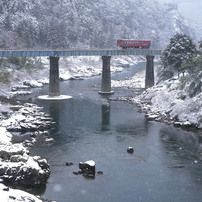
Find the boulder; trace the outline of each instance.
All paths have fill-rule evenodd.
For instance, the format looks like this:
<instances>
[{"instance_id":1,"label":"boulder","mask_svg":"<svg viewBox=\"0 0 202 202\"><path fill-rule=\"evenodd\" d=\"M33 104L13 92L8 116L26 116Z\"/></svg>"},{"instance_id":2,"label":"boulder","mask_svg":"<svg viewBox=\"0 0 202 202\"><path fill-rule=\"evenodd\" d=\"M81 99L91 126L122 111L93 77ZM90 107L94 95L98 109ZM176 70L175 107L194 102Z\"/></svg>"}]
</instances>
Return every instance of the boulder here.
<instances>
[{"instance_id":1,"label":"boulder","mask_svg":"<svg viewBox=\"0 0 202 202\"><path fill-rule=\"evenodd\" d=\"M134 151L133 147L128 147L127 152L132 154Z\"/></svg>"},{"instance_id":2,"label":"boulder","mask_svg":"<svg viewBox=\"0 0 202 202\"><path fill-rule=\"evenodd\" d=\"M27 155L20 156L22 155L13 155L15 156L11 156L10 161L8 161L0 162L0 174L1 178L5 183L22 185L31 186L45 185L50 174L50 169L48 164L46 160L36 156L32 157Z\"/></svg>"},{"instance_id":3,"label":"boulder","mask_svg":"<svg viewBox=\"0 0 202 202\"><path fill-rule=\"evenodd\" d=\"M8 160L12 157L10 156L16 155L20 155L27 154L30 152L20 143L17 144L1 145L0 150L0 158L2 158L4 160Z\"/></svg>"},{"instance_id":4,"label":"boulder","mask_svg":"<svg viewBox=\"0 0 202 202\"><path fill-rule=\"evenodd\" d=\"M103 175L103 172L102 171L98 171L97 174L98 175Z\"/></svg>"},{"instance_id":5,"label":"boulder","mask_svg":"<svg viewBox=\"0 0 202 202\"><path fill-rule=\"evenodd\" d=\"M66 162L66 166L72 166L74 164L71 162Z\"/></svg>"},{"instance_id":6,"label":"boulder","mask_svg":"<svg viewBox=\"0 0 202 202\"><path fill-rule=\"evenodd\" d=\"M90 160L83 163L81 161L79 164L79 168L80 168L83 174L84 175L88 177L92 177L95 176L95 162L92 160Z\"/></svg>"}]
</instances>

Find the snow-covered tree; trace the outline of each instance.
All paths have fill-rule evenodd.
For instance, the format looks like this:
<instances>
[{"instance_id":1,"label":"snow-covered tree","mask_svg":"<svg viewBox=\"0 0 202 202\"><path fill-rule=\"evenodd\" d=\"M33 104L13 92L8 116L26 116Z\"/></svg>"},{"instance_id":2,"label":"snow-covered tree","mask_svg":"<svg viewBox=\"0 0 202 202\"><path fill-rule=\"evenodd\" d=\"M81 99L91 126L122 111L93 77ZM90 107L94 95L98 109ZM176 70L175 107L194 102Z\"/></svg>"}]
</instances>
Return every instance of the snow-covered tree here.
<instances>
[{"instance_id":1,"label":"snow-covered tree","mask_svg":"<svg viewBox=\"0 0 202 202\"><path fill-rule=\"evenodd\" d=\"M199 49L202 49L202 40L200 41L199 42Z\"/></svg>"},{"instance_id":2,"label":"snow-covered tree","mask_svg":"<svg viewBox=\"0 0 202 202\"><path fill-rule=\"evenodd\" d=\"M183 74L182 78L181 76L180 78L180 82L178 86L180 90L184 90L185 91L187 96L192 97L196 96L197 94L201 93L202 89L202 80L201 82L202 74L201 68L202 66L202 56L200 52L196 50L196 45L195 45L190 37L184 34L178 34L171 38L170 43L163 52L161 56L161 60L164 67L165 68L161 68L161 69L158 73L159 82L172 78L178 71L178 76L181 71ZM185 71L186 73L185 75L184 73Z\"/></svg>"},{"instance_id":3,"label":"snow-covered tree","mask_svg":"<svg viewBox=\"0 0 202 202\"><path fill-rule=\"evenodd\" d=\"M164 68L173 67L179 72L182 65L186 63L189 59L194 57L196 54L196 45L195 45L190 37L184 34L176 34L175 36L170 39L170 43L168 45L162 53L161 57L161 61L164 67Z\"/></svg>"},{"instance_id":4,"label":"snow-covered tree","mask_svg":"<svg viewBox=\"0 0 202 202\"><path fill-rule=\"evenodd\" d=\"M61 40L60 42L59 33L59 22L53 17L49 22L48 26L47 39L47 43L48 47L53 48L51 49L56 49L60 48Z\"/></svg>"},{"instance_id":5,"label":"snow-covered tree","mask_svg":"<svg viewBox=\"0 0 202 202\"><path fill-rule=\"evenodd\" d=\"M202 79L201 81L202 75L202 56L199 51L199 54L195 57L194 57L189 60L183 65L182 66L182 70L183 70L189 73L185 75L185 76L181 78L181 87L186 88L186 90L188 93L190 97L192 97L202 92Z\"/></svg>"},{"instance_id":6,"label":"snow-covered tree","mask_svg":"<svg viewBox=\"0 0 202 202\"><path fill-rule=\"evenodd\" d=\"M29 0L0 0L0 12L1 16L0 21L0 29L4 29L14 33L27 43L25 47L32 48L50 48L54 46L61 48L66 48L70 47L75 48L83 47L102 48L111 48L116 46L116 40L120 38L151 39L154 48L159 48L164 47L166 43L168 43L169 38L177 32L182 32L187 34L194 33L187 24L174 6L152 2L148 0L90 0Z\"/></svg>"}]
</instances>

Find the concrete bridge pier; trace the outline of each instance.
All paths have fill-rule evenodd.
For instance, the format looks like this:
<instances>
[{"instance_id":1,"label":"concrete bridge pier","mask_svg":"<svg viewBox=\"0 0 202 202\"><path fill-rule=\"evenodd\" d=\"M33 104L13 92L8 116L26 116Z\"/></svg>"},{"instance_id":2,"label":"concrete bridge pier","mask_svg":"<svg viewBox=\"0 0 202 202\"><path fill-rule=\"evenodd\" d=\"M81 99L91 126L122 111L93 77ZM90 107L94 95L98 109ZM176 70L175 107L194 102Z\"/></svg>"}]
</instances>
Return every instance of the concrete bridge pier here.
<instances>
[{"instance_id":1,"label":"concrete bridge pier","mask_svg":"<svg viewBox=\"0 0 202 202\"><path fill-rule=\"evenodd\" d=\"M49 93L48 95L44 95L38 96L38 99L41 100L65 100L73 98L71 97L73 96L64 95L60 95L59 77L59 57L57 56L51 56L49 57L50 61L50 65L49 82Z\"/></svg>"},{"instance_id":2,"label":"concrete bridge pier","mask_svg":"<svg viewBox=\"0 0 202 202\"><path fill-rule=\"evenodd\" d=\"M102 76L101 91L99 91L100 94L109 95L107 94L111 94L115 93L111 90L111 78L110 63L111 56L102 56L102 60L103 64L102 69Z\"/></svg>"},{"instance_id":3,"label":"concrete bridge pier","mask_svg":"<svg viewBox=\"0 0 202 202\"><path fill-rule=\"evenodd\" d=\"M146 57L147 62L146 63L146 68L145 83L145 87L146 89L151 87L154 86L154 56L148 55Z\"/></svg>"},{"instance_id":4,"label":"concrete bridge pier","mask_svg":"<svg viewBox=\"0 0 202 202\"><path fill-rule=\"evenodd\" d=\"M59 57L51 56L50 57L50 67L49 84L49 96L60 96L59 78Z\"/></svg>"}]
</instances>

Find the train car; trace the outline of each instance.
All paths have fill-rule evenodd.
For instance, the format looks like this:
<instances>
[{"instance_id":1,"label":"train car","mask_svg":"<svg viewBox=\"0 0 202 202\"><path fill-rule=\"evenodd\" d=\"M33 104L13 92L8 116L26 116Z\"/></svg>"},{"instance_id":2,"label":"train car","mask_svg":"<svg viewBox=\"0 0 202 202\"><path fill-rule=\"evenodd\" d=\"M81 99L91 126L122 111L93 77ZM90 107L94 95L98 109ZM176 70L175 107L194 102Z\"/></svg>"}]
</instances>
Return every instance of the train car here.
<instances>
[{"instance_id":1,"label":"train car","mask_svg":"<svg viewBox=\"0 0 202 202\"><path fill-rule=\"evenodd\" d=\"M151 40L140 40L124 39L118 39L117 42L117 46L123 48L123 49L132 48L146 48L146 49L150 48L151 44Z\"/></svg>"}]
</instances>

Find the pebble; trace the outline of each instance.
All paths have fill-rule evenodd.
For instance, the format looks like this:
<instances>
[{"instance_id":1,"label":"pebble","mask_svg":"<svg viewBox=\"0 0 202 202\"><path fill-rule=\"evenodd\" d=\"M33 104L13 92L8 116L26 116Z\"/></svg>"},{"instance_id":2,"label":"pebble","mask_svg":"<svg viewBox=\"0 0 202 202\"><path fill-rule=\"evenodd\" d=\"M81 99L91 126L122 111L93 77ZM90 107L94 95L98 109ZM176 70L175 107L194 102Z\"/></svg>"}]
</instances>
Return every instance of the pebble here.
<instances>
[{"instance_id":1,"label":"pebble","mask_svg":"<svg viewBox=\"0 0 202 202\"><path fill-rule=\"evenodd\" d=\"M66 166L72 166L74 164L71 162L66 162Z\"/></svg>"},{"instance_id":2,"label":"pebble","mask_svg":"<svg viewBox=\"0 0 202 202\"><path fill-rule=\"evenodd\" d=\"M103 172L102 171L98 171L97 174L98 175L103 175Z\"/></svg>"},{"instance_id":3,"label":"pebble","mask_svg":"<svg viewBox=\"0 0 202 202\"><path fill-rule=\"evenodd\" d=\"M128 147L127 152L132 154L134 151L133 147Z\"/></svg>"}]
</instances>

